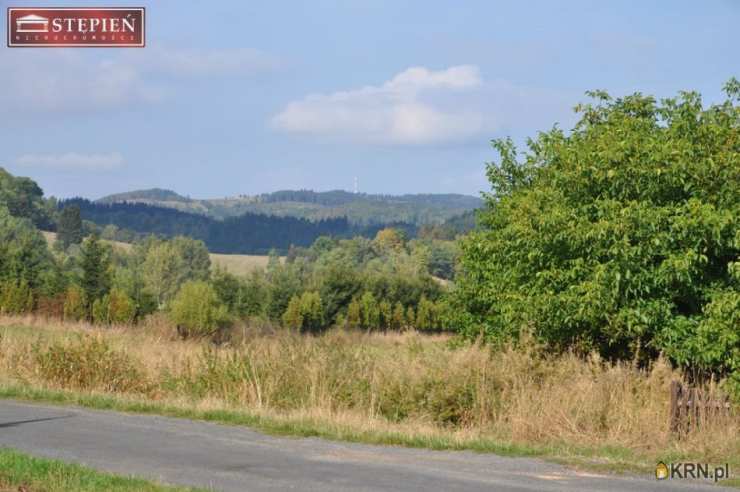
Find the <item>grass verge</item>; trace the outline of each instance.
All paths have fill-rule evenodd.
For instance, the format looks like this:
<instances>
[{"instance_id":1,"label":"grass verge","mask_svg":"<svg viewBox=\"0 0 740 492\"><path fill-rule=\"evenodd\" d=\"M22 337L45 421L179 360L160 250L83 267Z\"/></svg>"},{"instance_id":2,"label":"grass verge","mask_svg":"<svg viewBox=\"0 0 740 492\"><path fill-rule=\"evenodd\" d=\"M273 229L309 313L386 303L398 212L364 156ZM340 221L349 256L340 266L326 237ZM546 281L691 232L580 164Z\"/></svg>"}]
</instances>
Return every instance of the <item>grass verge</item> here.
<instances>
[{"instance_id":1,"label":"grass verge","mask_svg":"<svg viewBox=\"0 0 740 492\"><path fill-rule=\"evenodd\" d=\"M0 492L20 491L29 492L135 492L181 492L190 491L194 492L200 489L167 486L138 478L121 476L97 471L80 465L66 463L61 461L30 456L12 449L0 449Z\"/></svg>"},{"instance_id":2,"label":"grass verge","mask_svg":"<svg viewBox=\"0 0 740 492\"><path fill-rule=\"evenodd\" d=\"M98 328L43 319L0 318L0 397L41 401L139 413L157 414L249 426L271 434L445 450L469 450L515 456L534 456L592 470L652 474L657 461L729 464L732 475L740 468L740 421L737 414L713 421L679 439L669 431L669 383L682 375L660 359L648 368L567 354L550 355L531 345L493 350L485 346L452 344L444 338L412 333L362 333L334 330L316 337L286 332L245 331L241 337L219 347L199 340L177 341L168 325Z\"/></svg>"},{"instance_id":3,"label":"grass verge","mask_svg":"<svg viewBox=\"0 0 740 492\"><path fill-rule=\"evenodd\" d=\"M371 429L359 430L353 426L309 416L272 416L238 410L220 409L200 410L173 402L169 403L101 394L33 387L13 384L0 384L0 398L4 398L64 405L71 405L101 410L111 410L139 414L150 414L206 421L229 425L241 425L256 429L271 435L296 438L315 437L332 440L380 445L391 445L438 450L465 450L516 457L537 457L567 465L601 472L651 474L654 470L654 464L642 460L627 448L611 446L596 447L576 446L566 443L557 445L539 446L476 437L462 438L445 435L413 434Z\"/></svg>"}]
</instances>

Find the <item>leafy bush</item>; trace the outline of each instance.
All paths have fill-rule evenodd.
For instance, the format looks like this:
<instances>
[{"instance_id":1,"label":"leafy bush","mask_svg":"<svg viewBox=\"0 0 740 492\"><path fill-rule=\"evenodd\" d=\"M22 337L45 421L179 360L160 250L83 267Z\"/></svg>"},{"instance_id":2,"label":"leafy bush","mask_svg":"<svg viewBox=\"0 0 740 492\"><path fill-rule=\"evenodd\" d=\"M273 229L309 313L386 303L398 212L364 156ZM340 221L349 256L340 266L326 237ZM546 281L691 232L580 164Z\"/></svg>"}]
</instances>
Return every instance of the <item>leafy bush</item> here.
<instances>
[{"instance_id":1,"label":"leafy bush","mask_svg":"<svg viewBox=\"0 0 740 492\"><path fill-rule=\"evenodd\" d=\"M380 311L379 306L375 298L371 292L366 291L359 300L361 311L361 324L364 329L376 329L380 327Z\"/></svg>"},{"instance_id":2,"label":"leafy bush","mask_svg":"<svg viewBox=\"0 0 740 492\"><path fill-rule=\"evenodd\" d=\"M302 328L303 324L303 316L301 312L301 298L295 294L291 299L282 317L283 325L287 328L298 330Z\"/></svg>"},{"instance_id":3,"label":"leafy bush","mask_svg":"<svg viewBox=\"0 0 740 492\"><path fill-rule=\"evenodd\" d=\"M113 324L127 324L133 322L136 314L136 306L132 299L120 290L113 288L108 296L108 321Z\"/></svg>"},{"instance_id":4,"label":"leafy bush","mask_svg":"<svg viewBox=\"0 0 740 492\"><path fill-rule=\"evenodd\" d=\"M324 319L321 298L317 292L305 292L300 296L293 296L290 301L282 318L284 326L293 329L315 331L324 327Z\"/></svg>"},{"instance_id":5,"label":"leafy bush","mask_svg":"<svg viewBox=\"0 0 740 492\"><path fill-rule=\"evenodd\" d=\"M96 324L101 324L101 325L110 323L108 313L109 315L109 299L107 295L102 298L97 299L93 302L91 310L92 312L92 321Z\"/></svg>"},{"instance_id":6,"label":"leafy bush","mask_svg":"<svg viewBox=\"0 0 740 492\"><path fill-rule=\"evenodd\" d=\"M33 293L28 284L24 279L16 282L10 281L0 287L0 313L17 314L21 314L29 312L33 309L34 300Z\"/></svg>"},{"instance_id":7,"label":"leafy bush","mask_svg":"<svg viewBox=\"0 0 740 492\"><path fill-rule=\"evenodd\" d=\"M465 311L459 320L462 334L472 339L483 333L490 341L517 337L522 329L532 329L538 338L557 350L575 346L584 351L596 350L612 358L651 358L664 350L676 363L724 373L737 371L739 346L737 305L740 279L734 272L740 251L740 115L740 83L733 79L725 88L728 97L723 103L704 109L697 93L682 93L679 98L660 101L638 94L614 100L603 92L591 93L597 103L576 108L583 116L569 135L557 128L531 139L525 160L519 161L511 140L494 141L501 162L487 165L492 188L479 219L482 226L463 241L462 272L459 276L455 301Z\"/></svg>"},{"instance_id":8,"label":"leafy bush","mask_svg":"<svg viewBox=\"0 0 740 492\"><path fill-rule=\"evenodd\" d=\"M176 324L181 335L185 337L207 335L212 334L229 323L229 318L226 306L220 301L214 288L205 281L188 281L182 286L173 300L170 307L170 317L172 322Z\"/></svg>"},{"instance_id":9,"label":"leafy bush","mask_svg":"<svg viewBox=\"0 0 740 492\"><path fill-rule=\"evenodd\" d=\"M78 286L73 284L66 290L63 312L64 320L77 321L86 318L87 314L85 298L83 290Z\"/></svg>"}]
</instances>

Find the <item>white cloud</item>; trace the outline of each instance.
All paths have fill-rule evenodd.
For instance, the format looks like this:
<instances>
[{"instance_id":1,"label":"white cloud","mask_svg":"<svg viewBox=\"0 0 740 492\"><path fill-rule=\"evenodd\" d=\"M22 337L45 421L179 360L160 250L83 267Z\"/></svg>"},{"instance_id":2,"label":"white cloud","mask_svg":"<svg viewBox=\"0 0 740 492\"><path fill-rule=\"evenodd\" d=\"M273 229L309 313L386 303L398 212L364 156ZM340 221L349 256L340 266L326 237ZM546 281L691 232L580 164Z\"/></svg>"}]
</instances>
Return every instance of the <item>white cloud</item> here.
<instances>
[{"instance_id":1,"label":"white cloud","mask_svg":"<svg viewBox=\"0 0 740 492\"><path fill-rule=\"evenodd\" d=\"M60 112L77 113L125 108L134 105L146 105L162 101L173 90L172 77L183 80L199 75L249 74L272 70L279 65L276 60L256 50L245 48L193 51L153 46L140 50L107 50L91 52L68 49L38 50L28 49L6 50L0 60L0 106L10 110L17 116L23 117L36 113ZM170 77L163 81L162 76Z\"/></svg>"},{"instance_id":2,"label":"white cloud","mask_svg":"<svg viewBox=\"0 0 740 492\"><path fill-rule=\"evenodd\" d=\"M109 59L93 59L77 51L63 49L53 50L7 50L0 60L0 84L3 88L0 98L0 103L21 118L35 112L56 112L60 111L77 112L115 108L142 102L147 103L155 102L161 98L161 91L143 81L140 71L134 66L117 63Z\"/></svg>"},{"instance_id":3,"label":"white cloud","mask_svg":"<svg viewBox=\"0 0 740 492\"><path fill-rule=\"evenodd\" d=\"M477 66L462 65L436 71L421 67L411 67L379 86L368 86L353 90L337 92L330 94L314 94L290 103L272 119L272 125L283 131L302 134L316 135L376 143L418 144L464 140L481 133L487 126L483 115L471 104L458 105L460 94L469 93L483 85Z\"/></svg>"},{"instance_id":4,"label":"white cloud","mask_svg":"<svg viewBox=\"0 0 740 492\"><path fill-rule=\"evenodd\" d=\"M15 160L17 165L31 167L42 167L51 169L66 170L109 170L121 167L124 163L123 156L117 152L105 154L84 154L72 152L63 154L27 154L20 156Z\"/></svg>"}]
</instances>

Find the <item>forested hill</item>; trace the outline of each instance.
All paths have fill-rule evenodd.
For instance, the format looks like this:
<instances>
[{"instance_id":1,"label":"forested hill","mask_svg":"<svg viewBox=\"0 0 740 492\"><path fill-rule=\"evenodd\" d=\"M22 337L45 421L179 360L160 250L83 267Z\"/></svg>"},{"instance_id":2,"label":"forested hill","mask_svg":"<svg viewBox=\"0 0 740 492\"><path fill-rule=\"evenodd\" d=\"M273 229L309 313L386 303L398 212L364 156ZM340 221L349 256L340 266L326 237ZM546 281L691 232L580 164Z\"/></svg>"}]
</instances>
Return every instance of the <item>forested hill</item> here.
<instances>
[{"instance_id":1,"label":"forested hill","mask_svg":"<svg viewBox=\"0 0 740 492\"><path fill-rule=\"evenodd\" d=\"M59 208L76 204L80 209L82 218L103 227L110 224L120 228L146 234L155 234L169 237L181 235L203 240L211 252L218 253L245 254L264 254L273 249L285 252L291 245L310 246L318 236L345 236L360 235L373 236L381 226L360 227L351 225L344 217L325 219L314 221L302 218L269 216L261 214L247 213L240 216L219 220L199 214L185 212L171 208L150 205L143 203L120 203L102 204L79 198L59 202ZM395 223L390 225L405 229L413 235L413 226Z\"/></svg>"},{"instance_id":2,"label":"forested hill","mask_svg":"<svg viewBox=\"0 0 740 492\"><path fill-rule=\"evenodd\" d=\"M425 224L441 224L449 219L481 206L482 202L478 197L456 194L425 194L387 195L355 193L339 190L320 192L308 190L285 190L253 196L244 195L214 199L194 199L182 196L170 190L150 189L110 195L96 201L103 204L122 203L141 203L176 209L185 212L200 214L216 219L222 219L241 216L246 213L302 218L314 221L326 219L346 217L351 226L365 226L401 222L419 226Z\"/></svg>"},{"instance_id":3,"label":"forested hill","mask_svg":"<svg viewBox=\"0 0 740 492\"><path fill-rule=\"evenodd\" d=\"M127 201L131 202L148 200L153 201L181 201L185 202L190 201L190 199L180 195L173 191L159 188L153 188L151 189L133 191L110 195L109 195L97 201L100 203L115 203Z\"/></svg>"}]
</instances>

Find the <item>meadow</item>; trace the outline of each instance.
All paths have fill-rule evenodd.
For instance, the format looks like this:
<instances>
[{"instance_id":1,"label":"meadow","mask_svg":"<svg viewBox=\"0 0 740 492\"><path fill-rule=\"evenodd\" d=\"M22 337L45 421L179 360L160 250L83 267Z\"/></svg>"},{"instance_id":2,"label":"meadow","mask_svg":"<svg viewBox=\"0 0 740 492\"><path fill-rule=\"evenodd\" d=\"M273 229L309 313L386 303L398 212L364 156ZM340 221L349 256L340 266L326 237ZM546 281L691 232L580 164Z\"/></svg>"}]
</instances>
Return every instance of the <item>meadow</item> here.
<instances>
[{"instance_id":1,"label":"meadow","mask_svg":"<svg viewBox=\"0 0 740 492\"><path fill-rule=\"evenodd\" d=\"M155 316L136 326L95 327L84 323L65 323L27 316L0 318L0 394L6 397L38 399L115 409L158 413L250 425L268 432L441 449L464 449L544 457L591 468L648 472L658 460L726 463L734 470L740 466L740 421L737 412L678 439L669 432L669 383L683 376L661 358L644 369L628 362L608 363L595 355L585 359L572 354L554 355L546 353L529 340L516 347L494 349L474 343L462 343L446 335L425 335L410 331L399 333L366 332L334 329L316 336L263 326L240 325L232 329L230 341L219 346L205 340L179 340L166 319Z\"/></svg>"},{"instance_id":2,"label":"meadow","mask_svg":"<svg viewBox=\"0 0 740 492\"><path fill-rule=\"evenodd\" d=\"M263 269L267 266L269 259L269 255L252 255L230 254L222 254L210 253L209 255L213 265L219 267L232 274L241 276L246 275L255 270L259 270ZM104 242L110 245L118 250L130 254L133 244L118 241L105 240ZM41 231L50 246L52 246L56 240L56 232ZM284 257L281 257L281 261L284 261Z\"/></svg>"}]
</instances>

